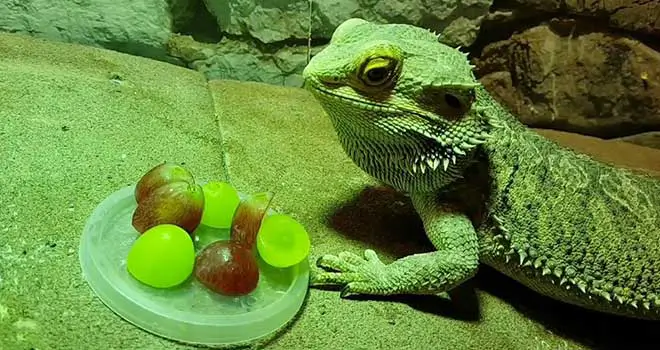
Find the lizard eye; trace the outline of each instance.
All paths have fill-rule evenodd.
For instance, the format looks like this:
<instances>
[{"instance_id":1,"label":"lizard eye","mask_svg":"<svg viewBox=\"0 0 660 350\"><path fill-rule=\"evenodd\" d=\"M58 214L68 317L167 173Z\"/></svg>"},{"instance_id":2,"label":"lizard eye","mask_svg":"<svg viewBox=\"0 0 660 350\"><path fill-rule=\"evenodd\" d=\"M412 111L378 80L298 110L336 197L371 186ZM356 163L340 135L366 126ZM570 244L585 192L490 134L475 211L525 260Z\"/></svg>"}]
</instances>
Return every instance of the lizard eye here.
<instances>
[{"instance_id":1,"label":"lizard eye","mask_svg":"<svg viewBox=\"0 0 660 350\"><path fill-rule=\"evenodd\" d=\"M391 58L385 57L377 57L369 60L364 64L359 75L361 80L365 85L372 86L380 86L391 82L395 75L397 67L397 61Z\"/></svg>"}]
</instances>

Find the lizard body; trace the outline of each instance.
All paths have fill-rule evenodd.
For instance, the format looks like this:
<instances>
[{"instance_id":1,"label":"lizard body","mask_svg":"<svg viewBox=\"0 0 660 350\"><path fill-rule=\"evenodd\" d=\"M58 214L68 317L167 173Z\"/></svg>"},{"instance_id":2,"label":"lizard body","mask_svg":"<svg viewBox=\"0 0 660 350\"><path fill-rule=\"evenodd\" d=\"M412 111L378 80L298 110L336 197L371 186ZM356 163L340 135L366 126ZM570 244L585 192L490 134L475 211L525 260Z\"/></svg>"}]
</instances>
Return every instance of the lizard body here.
<instances>
[{"instance_id":1,"label":"lizard body","mask_svg":"<svg viewBox=\"0 0 660 350\"><path fill-rule=\"evenodd\" d=\"M349 19L337 28L328 46L311 60L303 73L307 87L319 101L331 119L344 150L361 169L383 182L409 195L431 242L438 251L407 256L388 264L382 263L374 251L368 249L362 257L349 252L322 256L316 264L325 270L313 274L312 285L343 285L342 295L441 294L474 276L480 263L486 264L540 293L558 300L598 311L644 319L660 319L660 179L604 164L556 144L527 128L493 99L473 75L472 68L463 52L439 43L434 34L422 28L398 24L373 24L360 19Z\"/></svg>"}]
</instances>

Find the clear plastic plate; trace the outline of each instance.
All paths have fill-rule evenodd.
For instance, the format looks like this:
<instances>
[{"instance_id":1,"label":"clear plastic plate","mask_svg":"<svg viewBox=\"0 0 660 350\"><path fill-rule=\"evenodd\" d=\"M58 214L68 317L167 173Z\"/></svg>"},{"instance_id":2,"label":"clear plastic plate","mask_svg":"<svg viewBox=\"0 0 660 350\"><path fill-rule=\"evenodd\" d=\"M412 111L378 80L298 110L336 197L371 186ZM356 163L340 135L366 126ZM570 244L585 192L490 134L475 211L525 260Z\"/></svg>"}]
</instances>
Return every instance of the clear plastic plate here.
<instances>
[{"instance_id":1,"label":"clear plastic plate","mask_svg":"<svg viewBox=\"0 0 660 350\"><path fill-rule=\"evenodd\" d=\"M102 302L124 319L145 330L163 337L187 343L206 345L227 345L254 342L267 336L286 325L299 311L308 289L309 267L307 259L292 267L283 269L271 267L259 259L260 277L257 288L248 295L240 297L228 297L217 294L207 289L192 276L186 283L172 289L158 289L147 286L134 279L126 270L126 257L138 234L131 224L132 215L137 205L134 198L134 186L128 186L112 194L97 206L85 226L80 245L79 256L84 277ZM200 226L196 232L196 251L216 239L227 239L229 231Z\"/></svg>"}]
</instances>

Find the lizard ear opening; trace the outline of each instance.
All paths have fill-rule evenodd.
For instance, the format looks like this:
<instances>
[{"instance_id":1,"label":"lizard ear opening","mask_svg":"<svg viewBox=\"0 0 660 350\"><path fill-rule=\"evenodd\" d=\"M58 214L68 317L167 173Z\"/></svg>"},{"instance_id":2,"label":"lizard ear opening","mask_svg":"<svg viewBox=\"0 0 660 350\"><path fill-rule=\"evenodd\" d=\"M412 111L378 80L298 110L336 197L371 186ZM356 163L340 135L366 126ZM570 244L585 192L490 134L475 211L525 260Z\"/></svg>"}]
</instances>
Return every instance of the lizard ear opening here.
<instances>
[{"instance_id":1,"label":"lizard ear opening","mask_svg":"<svg viewBox=\"0 0 660 350\"><path fill-rule=\"evenodd\" d=\"M450 93L445 93L444 96L444 100L446 104L450 107L454 109L460 109L462 105L462 102L454 95Z\"/></svg>"},{"instance_id":2,"label":"lizard ear opening","mask_svg":"<svg viewBox=\"0 0 660 350\"><path fill-rule=\"evenodd\" d=\"M462 91L440 87L425 87L417 100L421 108L444 118L454 120L460 118L469 111L474 100L474 93L472 89L466 91Z\"/></svg>"}]
</instances>

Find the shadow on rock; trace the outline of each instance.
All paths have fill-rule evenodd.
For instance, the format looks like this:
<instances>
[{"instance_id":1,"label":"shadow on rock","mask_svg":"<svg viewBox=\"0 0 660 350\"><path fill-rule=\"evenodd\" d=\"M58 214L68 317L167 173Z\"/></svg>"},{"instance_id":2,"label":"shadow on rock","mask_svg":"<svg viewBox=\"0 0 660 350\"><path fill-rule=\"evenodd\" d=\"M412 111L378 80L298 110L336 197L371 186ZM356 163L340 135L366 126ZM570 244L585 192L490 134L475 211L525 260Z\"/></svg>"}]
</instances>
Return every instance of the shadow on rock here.
<instances>
[{"instance_id":1,"label":"shadow on rock","mask_svg":"<svg viewBox=\"0 0 660 350\"><path fill-rule=\"evenodd\" d=\"M523 285L501 274L490 267L482 265L475 279L477 283L476 287L503 300L525 316L541 324L549 331L562 337L571 339L593 349L618 349L627 348L632 345L638 349L658 348L660 341L658 334L660 322L654 321L639 320L592 311L555 300L532 291Z\"/></svg>"},{"instance_id":2,"label":"shadow on rock","mask_svg":"<svg viewBox=\"0 0 660 350\"><path fill-rule=\"evenodd\" d=\"M327 225L346 237L350 239L366 243L386 259L387 257L398 258L412 254L433 251L433 247L426 237L423 226L408 197L388 187L366 187L351 201L329 209L330 214L328 220Z\"/></svg>"},{"instance_id":3,"label":"shadow on rock","mask_svg":"<svg viewBox=\"0 0 660 350\"><path fill-rule=\"evenodd\" d=\"M352 200L338 207L332 208L327 225L349 239L365 243L378 253L385 263L408 255L434 251L433 247L426 237L423 226L408 197L386 186L366 187ZM404 303L415 309L425 312L464 321L477 321L479 317L478 301L472 283L467 283L450 292L451 300L440 296L401 295L384 297L376 296L350 296L349 299L360 300L379 300Z\"/></svg>"},{"instance_id":4,"label":"shadow on rock","mask_svg":"<svg viewBox=\"0 0 660 350\"><path fill-rule=\"evenodd\" d=\"M450 299L441 296L429 295L408 295L376 296L352 295L345 298L357 301L379 301L403 303L414 309L419 311L457 320L461 321L472 322L480 321L480 313L478 300L472 283L465 283L449 293ZM342 288L327 287L314 287L323 290L330 290L337 291Z\"/></svg>"}]
</instances>

